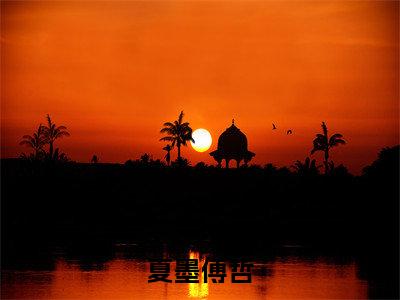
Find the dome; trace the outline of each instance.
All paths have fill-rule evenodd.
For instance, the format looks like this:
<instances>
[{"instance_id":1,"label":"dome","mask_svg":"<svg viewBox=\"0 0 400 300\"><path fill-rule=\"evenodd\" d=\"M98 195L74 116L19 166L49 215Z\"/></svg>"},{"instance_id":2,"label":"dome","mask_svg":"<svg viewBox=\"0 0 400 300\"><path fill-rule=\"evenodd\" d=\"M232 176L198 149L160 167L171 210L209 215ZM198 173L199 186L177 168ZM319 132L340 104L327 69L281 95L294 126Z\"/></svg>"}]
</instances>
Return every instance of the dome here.
<instances>
[{"instance_id":1,"label":"dome","mask_svg":"<svg viewBox=\"0 0 400 300\"><path fill-rule=\"evenodd\" d=\"M253 152L248 151L248 144L246 135L238 128L235 125L233 120L232 125L223 132L218 139L218 145L216 150L210 153L210 154L218 163L219 166L224 158L227 166L227 168L230 160L236 160L238 167L242 159L246 165L255 155Z\"/></svg>"},{"instance_id":2,"label":"dome","mask_svg":"<svg viewBox=\"0 0 400 300\"><path fill-rule=\"evenodd\" d=\"M223 152L226 154L233 154L245 152L247 151L247 139L244 133L243 133L233 124L223 132L220 136L218 140L218 150Z\"/></svg>"}]
</instances>

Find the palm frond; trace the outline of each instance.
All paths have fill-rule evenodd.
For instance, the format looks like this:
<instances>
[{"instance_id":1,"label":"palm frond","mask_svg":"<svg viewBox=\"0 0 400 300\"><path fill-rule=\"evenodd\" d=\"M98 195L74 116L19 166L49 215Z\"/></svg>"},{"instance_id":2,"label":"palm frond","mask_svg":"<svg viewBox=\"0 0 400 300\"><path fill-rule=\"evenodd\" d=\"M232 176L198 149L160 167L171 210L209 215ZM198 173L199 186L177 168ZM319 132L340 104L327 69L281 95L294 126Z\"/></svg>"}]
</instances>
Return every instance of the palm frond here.
<instances>
[{"instance_id":1,"label":"palm frond","mask_svg":"<svg viewBox=\"0 0 400 300\"><path fill-rule=\"evenodd\" d=\"M336 143L336 141L340 140L343 141L345 140L341 139L344 137L340 134L334 134L334 135L330 137L329 142L330 145L332 145Z\"/></svg>"},{"instance_id":2,"label":"palm frond","mask_svg":"<svg viewBox=\"0 0 400 300\"><path fill-rule=\"evenodd\" d=\"M322 126L323 133L327 138L328 135L328 130L326 125L325 122L322 122L321 128Z\"/></svg>"},{"instance_id":3,"label":"palm frond","mask_svg":"<svg viewBox=\"0 0 400 300\"><path fill-rule=\"evenodd\" d=\"M33 148L34 146L34 144L30 141L26 140L22 140L19 144L19 145L23 146L25 145Z\"/></svg>"},{"instance_id":4,"label":"palm frond","mask_svg":"<svg viewBox=\"0 0 400 300\"><path fill-rule=\"evenodd\" d=\"M167 133L171 135L173 135L175 132L175 130L171 128L162 128L160 131L160 133Z\"/></svg>"},{"instance_id":5,"label":"palm frond","mask_svg":"<svg viewBox=\"0 0 400 300\"><path fill-rule=\"evenodd\" d=\"M170 136L168 136L160 138L160 141L175 141L175 138Z\"/></svg>"},{"instance_id":6,"label":"palm frond","mask_svg":"<svg viewBox=\"0 0 400 300\"><path fill-rule=\"evenodd\" d=\"M52 126L52 122L49 114L47 114L46 118L48 123L48 127L51 128Z\"/></svg>"},{"instance_id":7,"label":"palm frond","mask_svg":"<svg viewBox=\"0 0 400 300\"><path fill-rule=\"evenodd\" d=\"M346 144L346 141L342 139L337 139L331 142L333 143L330 143L330 147L334 147L339 145L342 144Z\"/></svg>"},{"instance_id":8,"label":"palm frond","mask_svg":"<svg viewBox=\"0 0 400 300\"><path fill-rule=\"evenodd\" d=\"M322 145L314 143L314 146L312 150L311 151L311 155L315 153L317 151L324 151L325 149L326 148Z\"/></svg>"},{"instance_id":9,"label":"palm frond","mask_svg":"<svg viewBox=\"0 0 400 300\"><path fill-rule=\"evenodd\" d=\"M32 140L34 139L32 136L28 135L25 135L21 138L25 139Z\"/></svg>"},{"instance_id":10,"label":"palm frond","mask_svg":"<svg viewBox=\"0 0 400 300\"><path fill-rule=\"evenodd\" d=\"M169 152L170 151L172 147L168 144L168 146L167 144L164 148L163 146L163 150L165 150Z\"/></svg>"},{"instance_id":11,"label":"palm frond","mask_svg":"<svg viewBox=\"0 0 400 300\"><path fill-rule=\"evenodd\" d=\"M65 131L60 131L62 132L58 132L53 136L56 138L60 138L64 136L68 136L67 137L71 135L69 133Z\"/></svg>"},{"instance_id":12,"label":"palm frond","mask_svg":"<svg viewBox=\"0 0 400 300\"><path fill-rule=\"evenodd\" d=\"M330 138L330 140L340 138L340 139L344 137L343 136L342 134L335 133L337 134L333 134Z\"/></svg>"},{"instance_id":13,"label":"palm frond","mask_svg":"<svg viewBox=\"0 0 400 300\"><path fill-rule=\"evenodd\" d=\"M182 110L181 112L178 119L178 123L181 124L183 119L184 114Z\"/></svg>"},{"instance_id":14,"label":"palm frond","mask_svg":"<svg viewBox=\"0 0 400 300\"><path fill-rule=\"evenodd\" d=\"M168 127L174 127L174 124L170 122L167 122L163 124L163 126Z\"/></svg>"}]
</instances>

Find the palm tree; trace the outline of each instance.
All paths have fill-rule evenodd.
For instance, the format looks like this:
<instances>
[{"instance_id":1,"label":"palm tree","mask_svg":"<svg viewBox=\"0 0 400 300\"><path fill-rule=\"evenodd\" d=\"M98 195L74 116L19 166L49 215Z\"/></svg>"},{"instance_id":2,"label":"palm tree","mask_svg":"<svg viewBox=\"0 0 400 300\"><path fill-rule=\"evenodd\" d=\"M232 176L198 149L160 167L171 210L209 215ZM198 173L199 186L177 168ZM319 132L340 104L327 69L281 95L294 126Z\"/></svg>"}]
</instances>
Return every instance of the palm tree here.
<instances>
[{"instance_id":1,"label":"palm tree","mask_svg":"<svg viewBox=\"0 0 400 300\"><path fill-rule=\"evenodd\" d=\"M59 126L57 127L52 121L49 115L47 113L47 126L44 126L44 133L46 141L49 145L49 157L53 159L53 146L56 139L61 138L64 136L70 136L65 126Z\"/></svg>"},{"instance_id":2,"label":"palm tree","mask_svg":"<svg viewBox=\"0 0 400 300\"><path fill-rule=\"evenodd\" d=\"M313 148L311 151L311 155L317 151L322 151L324 152L324 156L325 174L328 174L329 170L329 150L334 147L338 146L341 144L346 144L346 143L341 134L336 133L329 137L328 134L328 130L326 125L325 122L322 122L322 128L323 134L316 134L316 137L313 141Z\"/></svg>"},{"instance_id":3,"label":"palm tree","mask_svg":"<svg viewBox=\"0 0 400 300\"><path fill-rule=\"evenodd\" d=\"M172 149L171 145L167 144L169 145L167 145L162 149L168 152L167 153L165 156L166 161L168 166L170 165L170 152Z\"/></svg>"},{"instance_id":4,"label":"palm tree","mask_svg":"<svg viewBox=\"0 0 400 300\"><path fill-rule=\"evenodd\" d=\"M292 167L293 168L297 171L298 174L307 175L318 175L319 171L318 169L322 166L318 165L317 167L316 162L316 160L315 159L311 160L309 159L311 158L307 157L304 162L297 160Z\"/></svg>"},{"instance_id":5,"label":"palm tree","mask_svg":"<svg viewBox=\"0 0 400 300\"><path fill-rule=\"evenodd\" d=\"M182 123L184 114L182 110L177 120L173 122L167 122L163 124L164 128L161 129L160 133L164 133L168 135L160 139L160 141L166 141L171 142L171 150L176 144L178 151L178 161L181 161L181 145L186 146L188 141L195 142L192 136L192 129L187 122Z\"/></svg>"},{"instance_id":6,"label":"palm tree","mask_svg":"<svg viewBox=\"0 0 400 300\"><path fill-rule=\"evenodd\" d=\"M34 158L38 158L41 153L43 153L43 147L46 143L46 141L44 133L44 127L40 124L36 132L34 132L32 136L30 135L25 135L22 137L22 141L18 144L27 146L33 149L34 151Z\"/></svg>"}]
</instances>

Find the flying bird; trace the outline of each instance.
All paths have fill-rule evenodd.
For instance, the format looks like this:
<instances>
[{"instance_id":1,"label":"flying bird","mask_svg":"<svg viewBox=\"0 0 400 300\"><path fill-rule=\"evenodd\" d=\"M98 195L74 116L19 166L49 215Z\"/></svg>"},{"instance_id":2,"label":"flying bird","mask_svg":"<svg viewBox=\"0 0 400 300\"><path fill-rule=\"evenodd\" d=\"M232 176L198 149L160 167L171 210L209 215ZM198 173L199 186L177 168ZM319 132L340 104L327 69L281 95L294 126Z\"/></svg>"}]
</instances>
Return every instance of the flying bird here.
<instances>
[{"instance_id":1,"label":"flying bird","mask_svg":"<svg viewBox=\"0 0 400 300\"><path fill-rule=\"evenodd\" d=\"M288 129L290 130L287 130L287 135L292 134L292 130Z\"/></svg>"},{"instance_id":2,"label":"flying bird","mask_svg":"<svg viewBox=\"0 0 400 300\"><path fill-rule=\"evenodd\" d=\"M273 122L272 124L272 130L278 129L277 128Z\"/></svg>"}]
</instances>

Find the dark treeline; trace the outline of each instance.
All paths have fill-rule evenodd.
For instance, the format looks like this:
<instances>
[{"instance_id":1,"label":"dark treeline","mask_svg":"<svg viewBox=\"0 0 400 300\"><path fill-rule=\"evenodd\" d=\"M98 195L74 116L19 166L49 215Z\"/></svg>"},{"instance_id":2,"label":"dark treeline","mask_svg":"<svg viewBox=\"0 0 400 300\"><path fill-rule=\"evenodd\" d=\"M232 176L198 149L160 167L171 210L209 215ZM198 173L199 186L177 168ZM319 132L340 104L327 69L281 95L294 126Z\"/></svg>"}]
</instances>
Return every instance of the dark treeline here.
<instances>
[{"instance_id":1,"label":"dark treeline","mask_svg":"<svg viewBox=\"0 0 400 300\"><path fill-rule=\"evenodd\" d=\"M43 234L56 230L58 234L76 230L80 233L109 233L113 236L128 234L135 236L148 236L148 233L174 235L200 235L211 238L213 234L235 237L243 233L243 238L261 233L268 238L314 238L330 240L336 237L362 238L375 234L377 238L383 238L396 228L395 224L398 201L398 147L384 149L375 163L366 168L363 176L355 177L344 171L325 175L305 171L306 167L295 172L285 168L278 169L268 164L265 168L253 167L226 170L199 164L195 167L167 166L146 156L136 161L128 161L125 165L115 164L88 164L74 163L52 164L22 160L2 160L2 218L5 231L20 231L21 235Z\"/></svg>"}]
</instances>

